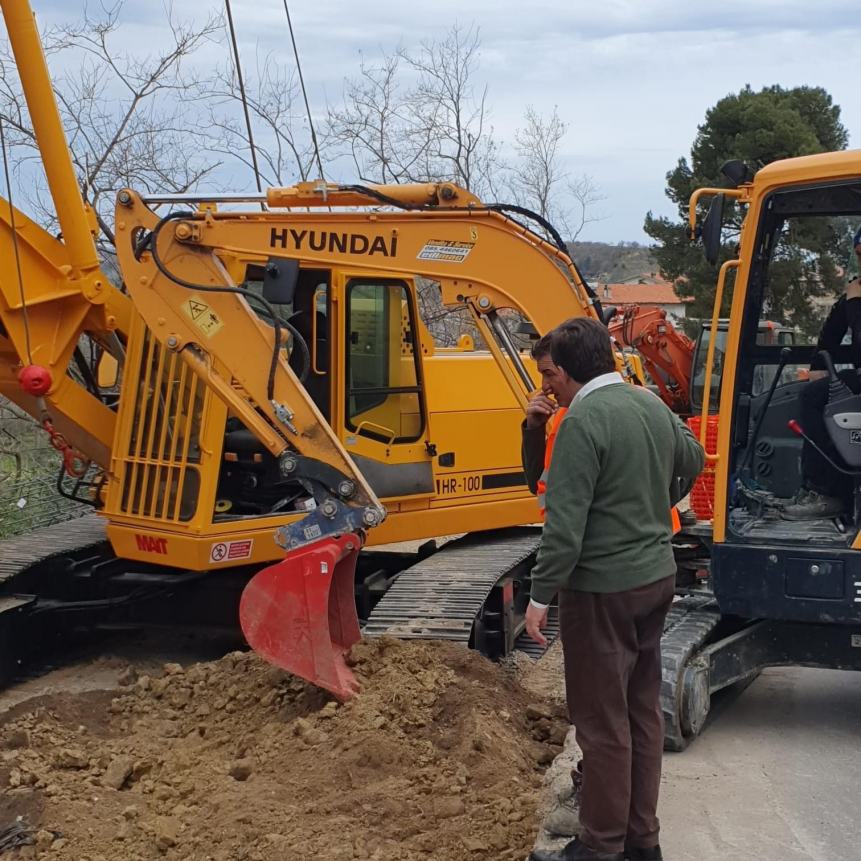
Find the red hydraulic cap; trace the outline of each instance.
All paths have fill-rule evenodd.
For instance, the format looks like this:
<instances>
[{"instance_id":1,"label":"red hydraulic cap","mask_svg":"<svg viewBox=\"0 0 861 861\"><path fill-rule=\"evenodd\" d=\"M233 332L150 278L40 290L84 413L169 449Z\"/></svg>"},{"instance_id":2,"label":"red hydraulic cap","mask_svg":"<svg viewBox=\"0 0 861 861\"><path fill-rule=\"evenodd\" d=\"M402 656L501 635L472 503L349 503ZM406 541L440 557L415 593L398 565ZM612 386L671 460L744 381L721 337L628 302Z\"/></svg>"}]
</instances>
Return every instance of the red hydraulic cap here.
<instances>
[{"instance_id":1,"label":"red hydraulic cap","mask_svg":"<svg viewBox=\"0 0 861 861\"><path fill-rule=\"evenodd\" d=\"M50 389L52 385L52 378L48 369L38 365L31 364L21 369L18 375L18 381L22 389L27 393L35 397L40 397L46 394Z\"/></svg>"}]
</instances>

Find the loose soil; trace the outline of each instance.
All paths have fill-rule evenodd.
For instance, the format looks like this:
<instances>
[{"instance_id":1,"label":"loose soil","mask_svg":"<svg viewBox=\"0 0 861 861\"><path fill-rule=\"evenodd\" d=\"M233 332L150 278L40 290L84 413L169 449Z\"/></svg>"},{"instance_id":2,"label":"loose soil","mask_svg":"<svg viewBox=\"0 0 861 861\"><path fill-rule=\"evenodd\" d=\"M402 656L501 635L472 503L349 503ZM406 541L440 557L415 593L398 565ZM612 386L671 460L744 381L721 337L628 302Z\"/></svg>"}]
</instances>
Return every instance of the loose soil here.
<instances>
[{"instance_id":1,"label":"loose soil","mask_svg":"<svg viewBox=\"0 0 861 861\"><path fill-rule=\"evenodd\" d=\"M0 829L21 817L35 843L0 854L9 858L73 859L79 861L186 859L205 861L270 861L308 857L325 861L444 861L522 859L529 853L538 824L536 813L543 770L560 749L568 726L561 706L521 687L516 674L456 645L383 640L359 643L351 655L363 694L343 706L313 687L270 666L253 654L235 652L211 663L165 664L160 672L140 676L133 666L119 673L122 690L57 692L18 703L0 717Z\"/></svg>"},{"instance_id":2,"label":"loose soil","mask_svg":"<svg viewBox=\"0 0 861 861\"><path fill-rule=\"evenodd\" d=\"M565 702L564 673L563 655L561 641L557 638L537 662L522 652L515 652L505 660L511 664L523 688L539 699L563 706Z\"/></svg>"}]
</instances>

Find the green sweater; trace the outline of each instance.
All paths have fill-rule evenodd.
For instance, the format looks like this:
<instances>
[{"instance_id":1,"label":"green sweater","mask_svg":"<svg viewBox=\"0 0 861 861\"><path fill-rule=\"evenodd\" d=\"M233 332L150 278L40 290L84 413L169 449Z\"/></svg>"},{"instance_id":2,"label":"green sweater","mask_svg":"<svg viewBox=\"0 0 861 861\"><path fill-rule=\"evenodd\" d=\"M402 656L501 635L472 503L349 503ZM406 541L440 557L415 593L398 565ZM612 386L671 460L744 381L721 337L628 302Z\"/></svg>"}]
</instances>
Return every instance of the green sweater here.
<instances>
[{"instance_id":1,"label":"green sweater","mask_svg":"<svg viewBox=\"0 0 861 861\"><path fill-rule=\"evenodd\" d=\"M673 574L676 568L671 543L671 487L676 479L694 479L704 467L704 451L689 430L660 399L647 391L625 383L601 387L574 401L562 423L556 439L547 482L546 519L536 565L532 573L532 599L547 604L561 588L593 592L619 592L642 586Z\"/></svg>"}]
</instances>

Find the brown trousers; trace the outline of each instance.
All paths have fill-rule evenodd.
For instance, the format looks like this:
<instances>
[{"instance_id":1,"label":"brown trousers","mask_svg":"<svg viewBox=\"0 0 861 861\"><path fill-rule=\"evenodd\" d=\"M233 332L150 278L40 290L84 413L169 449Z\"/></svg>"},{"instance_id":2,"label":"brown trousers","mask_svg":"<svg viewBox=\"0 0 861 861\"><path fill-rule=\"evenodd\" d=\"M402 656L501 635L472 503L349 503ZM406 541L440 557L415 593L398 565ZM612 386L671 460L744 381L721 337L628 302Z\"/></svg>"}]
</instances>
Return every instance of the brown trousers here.
<instances>
[{"instance_id":1,"label":"brown trousers","mask_svg":"<svg viewBox=\"0 0 861 861\"><path fill-rule=\"evenodd\" d=\"M618 593L596 593L563 590L560 594L560 621L569 712L583 756L583 778L580 800L581 841L598 852L621 853L625 844L637 848L650 848L658 843L659 823L656 811L660 785L664 727L660 703L661 665L660 644L665 618L675 593L673 575L645 586Z\"/></svg>"}]
</instances>

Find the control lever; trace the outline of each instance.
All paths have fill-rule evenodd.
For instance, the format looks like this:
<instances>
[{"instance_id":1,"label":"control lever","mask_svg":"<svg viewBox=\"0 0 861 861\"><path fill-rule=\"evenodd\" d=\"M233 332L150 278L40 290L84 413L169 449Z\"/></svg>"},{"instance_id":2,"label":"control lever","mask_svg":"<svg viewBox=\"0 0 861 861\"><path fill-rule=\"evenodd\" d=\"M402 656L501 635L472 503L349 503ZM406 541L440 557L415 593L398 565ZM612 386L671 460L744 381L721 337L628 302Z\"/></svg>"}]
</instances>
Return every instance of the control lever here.
<instances>
[{"instance_id":1,"label":"control lever","mask_svg":"<svg viewBox=\"0 0 861 861\"><path fill-rule=\"evenodd\" d=\"M832 358L827 351L821 351L818 355L822 358L826 365L827 372L829 376L828 404L855 396L851 389L841 380L835 369Z\"/></svg>"}]
</instances>

